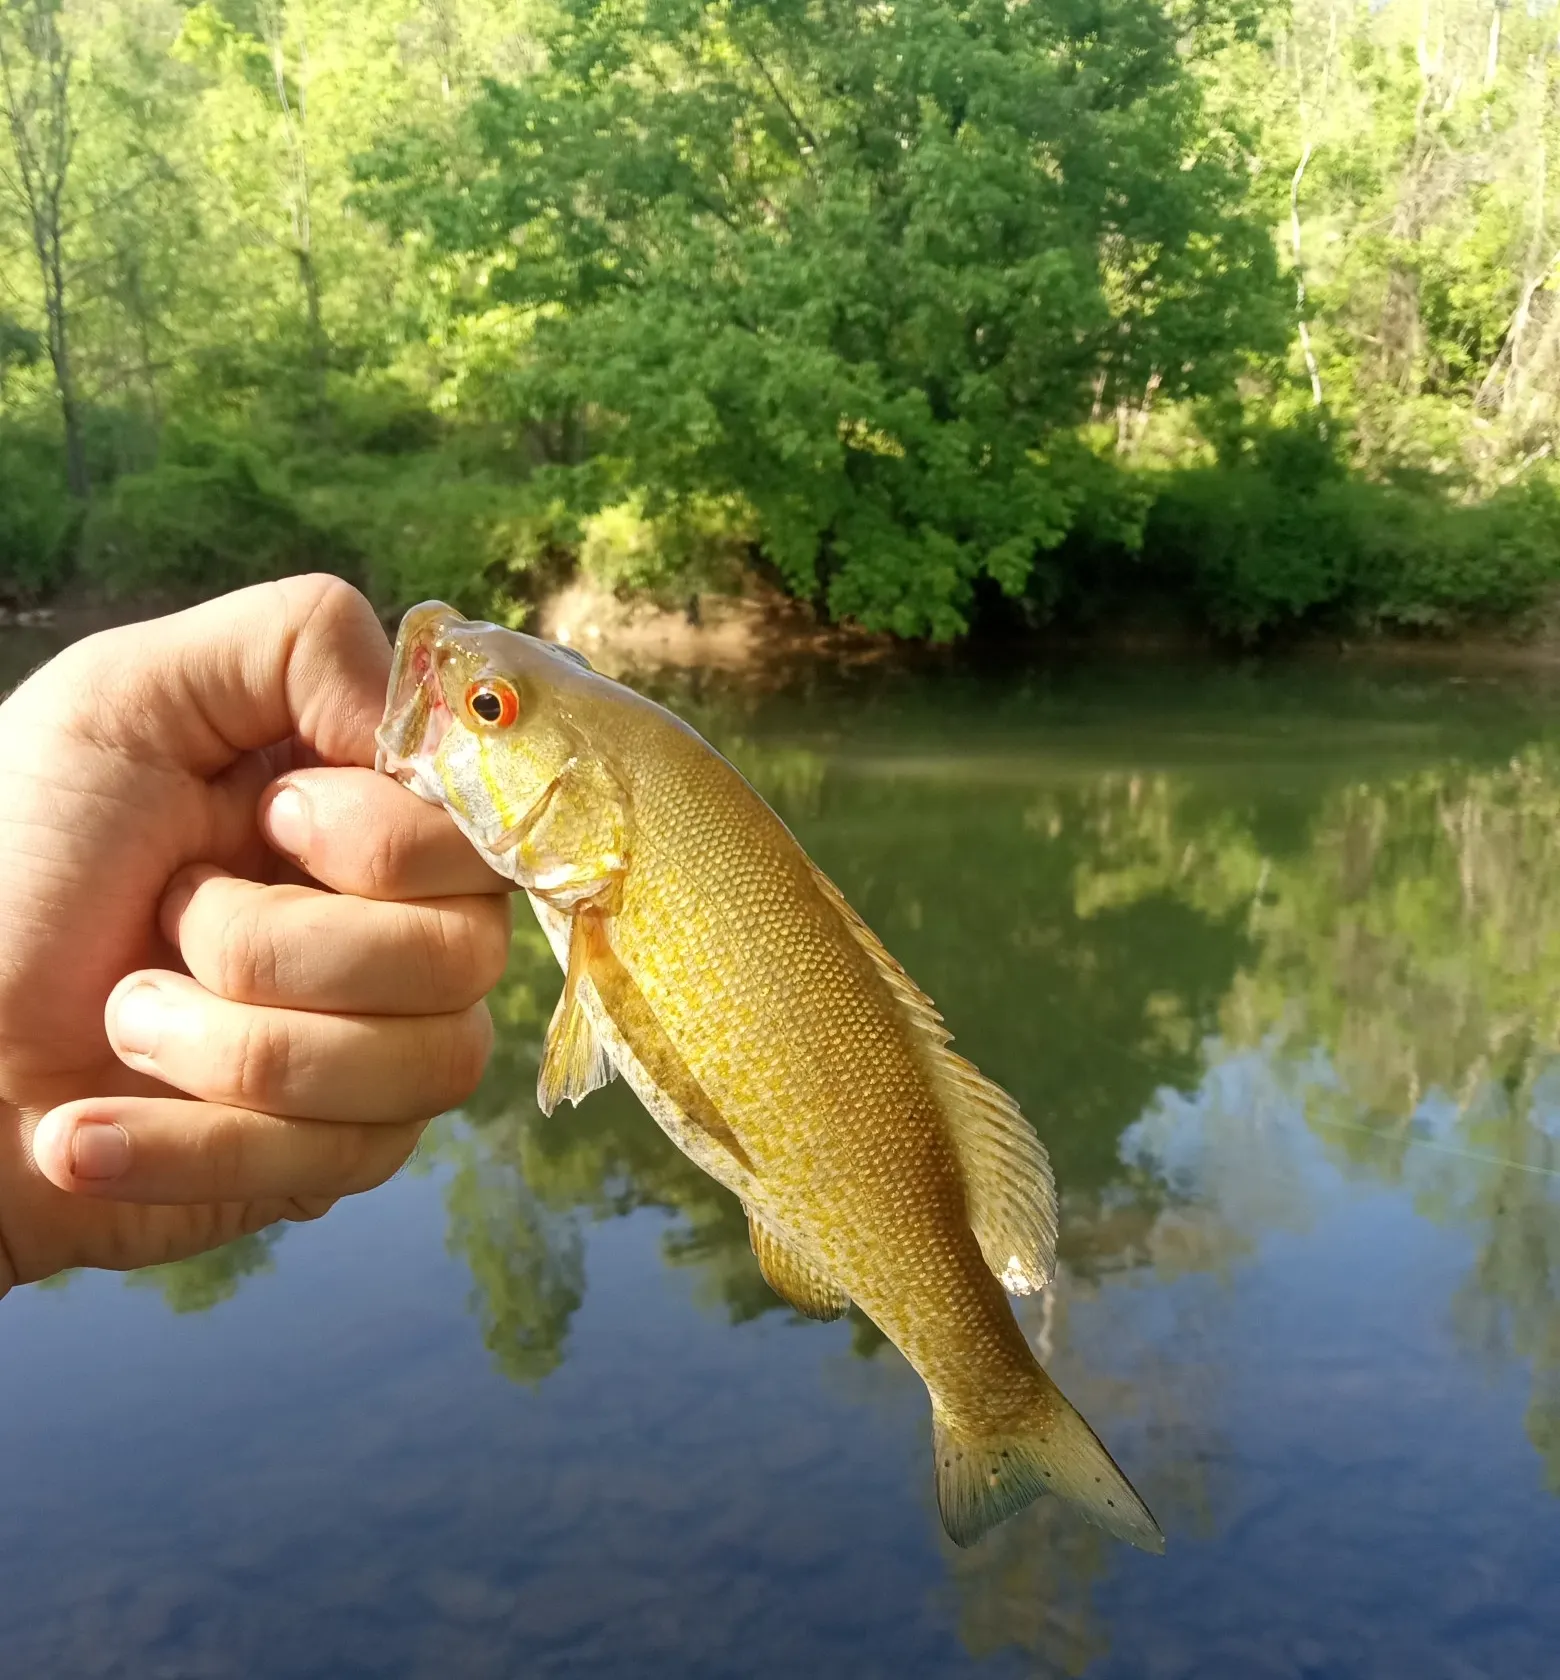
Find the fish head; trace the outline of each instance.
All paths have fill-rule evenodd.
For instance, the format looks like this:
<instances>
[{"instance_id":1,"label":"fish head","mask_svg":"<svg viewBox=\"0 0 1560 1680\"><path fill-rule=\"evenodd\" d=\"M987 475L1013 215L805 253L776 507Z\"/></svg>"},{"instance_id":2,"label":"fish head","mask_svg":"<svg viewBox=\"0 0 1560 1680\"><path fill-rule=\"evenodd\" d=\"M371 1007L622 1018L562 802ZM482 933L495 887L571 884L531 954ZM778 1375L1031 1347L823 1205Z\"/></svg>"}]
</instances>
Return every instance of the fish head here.
<instances>
[{"instance_id":1,"label":"fish head","mask_svg":"<svg viewBox=\"0 0 1560 1680\"><path fill-rule=\"evenodd\" d=\"M507 876L513 839L575 755L578 739L568 723L568 691L591 671L583 659L569 650L491 623L469 619L442 602L431 602L413 608L404 616L396 641L384 716L376 732L376 766L429 802L443 806L490 864Z\"/></svg>"}]
</instances>

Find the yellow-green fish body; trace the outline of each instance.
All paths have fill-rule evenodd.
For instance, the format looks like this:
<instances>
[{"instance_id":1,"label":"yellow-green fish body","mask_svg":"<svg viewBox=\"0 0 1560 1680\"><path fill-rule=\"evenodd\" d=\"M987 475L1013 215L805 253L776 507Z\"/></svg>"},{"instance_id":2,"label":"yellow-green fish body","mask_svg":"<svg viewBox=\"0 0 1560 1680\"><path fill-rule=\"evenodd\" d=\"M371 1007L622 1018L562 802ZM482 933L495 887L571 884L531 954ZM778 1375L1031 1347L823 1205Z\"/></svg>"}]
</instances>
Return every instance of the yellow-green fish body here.
<instances>
[{"instance_id":1,"label":"yellow-green fish body","mask_svg":"<svg viewBox=\"0 0 1560 1680\"><path fill-rule=\"evenodd\" d=\"M1009 1097L951 1050L940 1017L744 778L681 720L558 648L428 604L403 622L380 741L380 766L447 808L487 860L525 888L566 974L544 1051L538 1098L547 1111L620 1073L681 1149L744 1202L760 1267L775 1291L813 1318L837 1318L853 1300L906 1355L933 1397L938 1501L950 1535L964 1545L1044 1490L1064 1494L1115 1535L1161 1550L1159 1527L1103 1448L1033 1357L1005 1296L1044 1287L1053 1267L1056 1201L1044 1149Z\"/></svg>"}]
</instances>

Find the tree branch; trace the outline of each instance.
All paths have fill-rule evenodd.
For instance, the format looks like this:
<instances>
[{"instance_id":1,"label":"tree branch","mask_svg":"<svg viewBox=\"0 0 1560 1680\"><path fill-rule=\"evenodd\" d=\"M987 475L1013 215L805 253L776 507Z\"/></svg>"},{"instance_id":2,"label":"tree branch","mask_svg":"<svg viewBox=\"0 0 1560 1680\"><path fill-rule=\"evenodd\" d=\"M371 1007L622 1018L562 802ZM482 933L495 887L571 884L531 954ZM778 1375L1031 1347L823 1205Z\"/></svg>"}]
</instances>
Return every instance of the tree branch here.
<instances>
[{"instance_id":1,"label":"tree branch","mask_svg":"<svg viewBox=\"0 0 1560 1680\"><path fill-rule=\"evenodd\" d=\"M775 79L754 48L744 43L744 50L767 84L775 99L789 120L795 132L805 144L798 154L810 173L815 172L810 155L818 153L821 149L815 136L786 98Z\"/></svg>"}]
</instances>

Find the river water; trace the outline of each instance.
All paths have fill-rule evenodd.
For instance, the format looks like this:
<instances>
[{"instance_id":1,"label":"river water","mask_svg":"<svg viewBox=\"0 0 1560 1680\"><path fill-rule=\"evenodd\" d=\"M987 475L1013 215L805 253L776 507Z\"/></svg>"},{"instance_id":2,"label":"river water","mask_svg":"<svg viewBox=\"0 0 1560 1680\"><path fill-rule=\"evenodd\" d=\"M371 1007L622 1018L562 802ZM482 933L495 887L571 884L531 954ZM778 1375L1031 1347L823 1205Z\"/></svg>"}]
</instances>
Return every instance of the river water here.
<instances>
[{"instance_id":1,"label":"river water","mask_svg":"<svg viewBox=\"0 0 1560 1680\"><path fill-rule=\"evenodd\" d=\"M15 1293L0 1310L0 1670L37 1677L650 1677L1089 1676L1091 1680L1520 1680L1560 1673L1560 694L1538 680L1330 670L1138 668L809 676L759 692L685 680L656 689L740 764L944 1011L963 1051L1014 1092L1050 1147L1063 1199L1059 1281L1020 1314L1049 1368L1102 1434L1167 1529L1166 1557L1135 1554L1045 1501L965 1554L942 1539L931 1494L928 1410L921 1385L866 1321L801 1322L761 1282L737 1206L676 1153L619 1083L545 1121L530 1096L558 977L526 915L496 1008L500 1052L470 1110L439 1122L410 1170L319 1223L127 1279L91 1273Z\"/></svg>"}]
</instances>

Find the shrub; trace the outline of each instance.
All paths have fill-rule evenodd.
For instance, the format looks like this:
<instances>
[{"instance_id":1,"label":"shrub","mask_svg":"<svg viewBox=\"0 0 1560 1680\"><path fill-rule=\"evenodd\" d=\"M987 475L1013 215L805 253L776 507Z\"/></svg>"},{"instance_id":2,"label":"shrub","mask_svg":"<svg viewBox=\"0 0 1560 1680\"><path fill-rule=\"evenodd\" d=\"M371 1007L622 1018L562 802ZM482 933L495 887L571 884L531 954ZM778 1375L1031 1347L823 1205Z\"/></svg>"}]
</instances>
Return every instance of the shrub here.
<instances>
[{"instance_id":1,"label":"shrub","mask_svg":"<svg viewBox=\"0 0 1560 1680\"><path fill-rule=\"evenodd\" d=\"M1219 464L1140 472L1114 467L1096 473L1070 535L1031 582L1030 597L1042 612L1055 600L1075 619L1097 618L1103 608L1160 603L1225 637L1244 642L1305 625L1438 631L1521 618L1560 577L1560 492L1542 479L1475 503L1456 500L1435 480L1390 485L1351 475L1313 427L1297 427L1245 440ZM1138 542L1129 521L1097 517L1091 509L1131 508L1134 493L1150 503Z\"/></svg>"},{"instance_id":2,"label":"shrub","mask_svg":"<svg viewBox=\"0 0 1560 1680\"><path fill-rule=\"evenodd\" d=\"M755 540L756 524L752 513L736 499L694 495L676 501L654 514L647 513L645 496L637 493L586 518L581 526L580 565L599 584L617 591L648 593L665 603L704 590L735 588Z\"/></svg>"},{"instance_id":3,"label":"shrub","mask_svg":"<svg viewBox=\"0 0 1560 1680\"><path fill-rule=\"evenodd\" d=\"M562 504L539 483L516 484L483 472L466 472L450 451L388 459L365 456L329 457L310 468L316 482L299 492L301 503L343 551L355 552L363 585L377 604L399 608L433 596L476 615L504 615L523 579L575 539L577 533Z\"/></svg>"},{"instance_id":4,"label":"shrub","mask_svg":"<svg viewBox=\"0 0 1560 1680\"><path fill-rule=\"evenodd\" d=\"M1560 577L1560 497L1551 483L1541 482L1502 492L1480 504L1450 506L1431 498L1381 491L1369 503L1370 518L1361 518L1361 539L1354 590L1355 617L1374 623L1445 630L1467 623L1514 619L1533 608Z\"/></svg>"},{"instance_id":5,"label":"shrub","mask_svg":"<svg viewBox=\"0 0 1560 1680\"><path fill-rule=\"evenodd\" d=\"M330 538L301 514L273 465L249 447L218 436L173 437L154 467L120 477L94 500L86 522L82 558L84 572L114 594L147 589L197 590L207 595L331 562Z\"/></svg>"},{"instance_id":6,"label":"shrub","mask_svg":"<svg viewBox=\"0 0 1560 1680\"><path fill-rule=\"evenodd\" d=\"M67 572L80 512L67 495L62 451L57 439L43 431L14 423L0 427L0 597L14 604L32 602L60 585Z\"/></svg>"}]
</instances>

